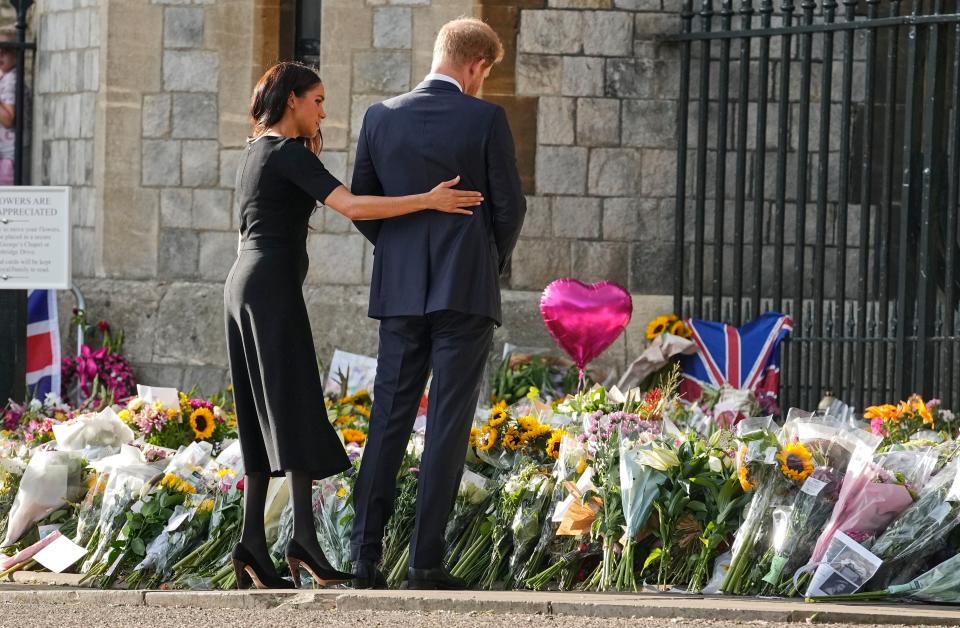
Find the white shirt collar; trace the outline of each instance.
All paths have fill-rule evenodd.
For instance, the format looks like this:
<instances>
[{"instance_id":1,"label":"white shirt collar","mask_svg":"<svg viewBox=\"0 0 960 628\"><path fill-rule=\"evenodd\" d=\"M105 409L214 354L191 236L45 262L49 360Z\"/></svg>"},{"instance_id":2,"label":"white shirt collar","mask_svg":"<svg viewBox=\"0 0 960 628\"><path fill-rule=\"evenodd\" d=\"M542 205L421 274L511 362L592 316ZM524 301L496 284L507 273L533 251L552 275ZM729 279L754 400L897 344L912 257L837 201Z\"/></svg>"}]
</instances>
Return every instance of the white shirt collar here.
<instances>
[{"instance_id":1,"label":"white shirt collar","mask_svg":"<svg viewBox=\"0 0 960 628\"><path fill-rule=\"evenodd\" d=\"M427 81L437 80L444 81L451 83L457 86L460 91L463 92L463 88L461 84L455 79L449 76L439 73L431 73L426 76L424 80Z\"/></svg>"}]
</instances>

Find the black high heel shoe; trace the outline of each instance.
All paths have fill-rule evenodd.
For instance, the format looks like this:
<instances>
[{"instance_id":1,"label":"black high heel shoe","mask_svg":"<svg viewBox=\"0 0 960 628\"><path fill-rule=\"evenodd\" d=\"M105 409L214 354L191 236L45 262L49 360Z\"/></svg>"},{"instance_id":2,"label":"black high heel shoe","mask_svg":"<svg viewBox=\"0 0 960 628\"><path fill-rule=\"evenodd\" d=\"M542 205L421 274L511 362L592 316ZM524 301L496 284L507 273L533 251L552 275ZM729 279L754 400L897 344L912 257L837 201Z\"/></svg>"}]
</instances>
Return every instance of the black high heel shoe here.
<instances>
[{"instance_id":1,"label":"black high heel shoe","mask_svg":"<svg viewBox=\"0 0 960 628\"><path fill-rule=\"evenodd\" d=\"M232 562L236 577L238 589L245 589L250 587L251 583L258 589L291 589L295 588L294 584L278 575L272 564L267 568L260 564L254 556L242 545L238 543L232 553Z\"/></svg>"},{"instance_id":2,"label":"black high heel shoe","mask_svg":"<svg viewBox=\"0 0 960 628\"><path fill-rule=\"evenodd\" d=\"M318 561L301 545L293 538L286 545L285 554L295 586L299 588L301 584L299 571L301 567L306 570L317 584L325 586L349 582L353 579L353 575L334 569L321 553L322 561Z\"/></svg>"}]
</instances>

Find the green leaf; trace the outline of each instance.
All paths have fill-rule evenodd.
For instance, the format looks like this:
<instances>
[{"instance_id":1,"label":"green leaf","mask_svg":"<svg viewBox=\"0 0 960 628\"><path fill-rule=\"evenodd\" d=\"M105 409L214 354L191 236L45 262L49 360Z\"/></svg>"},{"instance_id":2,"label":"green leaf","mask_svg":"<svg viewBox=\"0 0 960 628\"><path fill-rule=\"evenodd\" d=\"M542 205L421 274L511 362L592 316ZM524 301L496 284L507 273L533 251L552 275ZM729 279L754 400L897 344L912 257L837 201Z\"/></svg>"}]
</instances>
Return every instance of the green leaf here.
<instances>
[{"instance_id":1,"label":"green leaf","mask_svg":"<svg viewBox=\"0 0 960 628\"><path fill-rule=\"evenodd\" d=\"M138 556L145 556L145 545L142 539L136 537L131 540L130 545L131 551Z\"/></svg>"},{"instance_id":2,"label":"green leaf","mask_svg":"<svg viewBox=\"0 0 960 628\"><path fill-rule=\"evenodd\" d=\"M140 514L144 517L152 517L159 511L160 507L158 503L154 500L148 501L150 502L145 502L143 506L140 511Z\"/></svg>"},{"instance_id":3,"label":"green leaf","mask_svg":"<svg viewBox=\"0 0 960 628\"><path fill-rule=\"evenodd\" d=\"M662 554L662 548L654 548L649 554L645 560L642 568L641 573L647 569L650 565L659 560Z\"/></svg>"}]
</instances>

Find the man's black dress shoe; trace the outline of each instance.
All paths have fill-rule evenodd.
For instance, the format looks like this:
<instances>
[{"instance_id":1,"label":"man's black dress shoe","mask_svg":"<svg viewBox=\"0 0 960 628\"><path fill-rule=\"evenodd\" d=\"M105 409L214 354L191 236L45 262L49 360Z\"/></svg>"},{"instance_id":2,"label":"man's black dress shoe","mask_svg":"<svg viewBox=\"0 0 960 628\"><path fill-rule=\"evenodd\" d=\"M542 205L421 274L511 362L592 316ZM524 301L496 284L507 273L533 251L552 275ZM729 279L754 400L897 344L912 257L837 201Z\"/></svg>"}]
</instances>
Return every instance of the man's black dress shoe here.
<instances>
[{"instance_id":1,"label":"man's black dress shoe","mask_svg":"<svg viewBox=\"0 0 960 628\"><path fill-rule=\"evenodd\" d=\"M426 569L408 568L408 583L407 588L413 590L462 590L467 588L467 584L464 579L454 576L444 567L437 567Z\"/></svg>"},{"instance_id":2,"label":"man's black dress shoe","mask_svg":"<svg viewBox=\"0 0 960 628\"><path fill-rule=\"evenodd\" d=\"M377 567L375 561L365 560L359 560L354 562L353 575L354 573L353 587L357 589L387 589L387 584L386 579L382 573Z\"/></svg>"}]
</instances>

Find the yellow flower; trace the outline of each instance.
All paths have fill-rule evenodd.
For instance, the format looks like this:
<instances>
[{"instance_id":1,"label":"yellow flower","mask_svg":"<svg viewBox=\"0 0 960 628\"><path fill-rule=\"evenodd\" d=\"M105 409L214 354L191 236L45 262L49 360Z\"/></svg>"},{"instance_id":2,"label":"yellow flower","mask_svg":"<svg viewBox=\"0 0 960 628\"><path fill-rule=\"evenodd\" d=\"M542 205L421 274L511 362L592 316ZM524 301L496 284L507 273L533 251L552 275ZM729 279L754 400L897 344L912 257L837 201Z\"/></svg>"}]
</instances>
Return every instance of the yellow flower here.
<instances>
[{"instance_id":1,"label":"yellow flower","mask_svg":"<svg viewBox=\"0 0 960 628\"><path fill-rule=\"evenodd\" d=\"M685 338L691 337L692 333L682 320L677 320L671 325L669 329L669 333L678 336Z\"/></svg>"},{"instance_id":2,"label":"yellow flower","mask_svg":"<svg viewBox=\"0 0 960 628\"><path fill-rule=\"evenodd\" d=\"M4 430L0 431L0 436L5 437L3 438L8 438L14 433L10 430Z\"/></svg>"},{"instance_id":3,"label":"yellow flower","mask_svg":"<svg viewBox=\"0 0 960 628\"><path fill-rule=\"evenodd\" d=\"M469 441L469 446L473 448L477 447L482 433L480 428L476 427L472 427L470 432Z\"/></svg>"},{"instance_id":4,"label":"yellow flower","mask_svg":"<svg viewBox=\"0 0 960 628\"><path fill-rule=\"evenodd\" d=\"M803 482L813 471L813 467L812 456L809 450L802 444L798 442L786 445L776 456L781 465L781 471L785 477L796 482Z\"/></svg>"},{"instance_id":5,"label":"yellow flower","mask_svg":"<svg viewBox=\"0 0 960 628\"><path fill-rule=\"evenodd\" d=\"M751 492L754 488L753 484L749 480L749 476L748 467L745 465L738 468L738 476L741 487L744 492Z\"/></svg>"},{"instance_id":6,"label":"yellow flower","mask_svg":"<svg viewBox=\"0 0 960 628\"><path fill-rule=\"evenodd\" d=\"M480 428L480 434L477 439L477 443L476 448L481 451L489 451L496 445L499 434L497 430L490 426L484 426Z\"/></svg>"},{"instance_id":7,"label":"yellow flower","mask_svg":"<svg viewBox=\"0 0 960 628\"><path fill-rule=\"evenodd\" d=\"M196 493L196 488L190 483L181 479L173 473L167 473L162 479L160 483L161 486L178 492L191 494Z\"/></svg>"},{"instance_id":8,"label":"yellow flower","mask_svg":"<svg viewBox=\"0 0 960 628\"><path fill-rule=\"evenodd\" d=\"M934 422L932 415L925 402L920 395L915 394L910 397L910 401L913 405L917 412L921 417L925 425L932 426Z\"/></svg>"},{"instance_id":9,"label":"yellow flower","mask_svg":"<svg viewBox=\"0 0 960 628\"><path fill-rule=\"evenodd\" d=\"M202 514L212 512L214 505L214 501L211 499L205 499L200 502L197 508L198 512Z\"/></svg>"},{"instance_id":10,"label":"yellow flower","mask_svg":"<svg viewBox=\"0 0 960 628\"><path fill-rule=\"evenodd\" d=\"M172 419L175 417L179 417L180 415L180 411L179 413L176 409L170 408L165 411L168 417L168 419ZM178 422L180 422L179 419Z\"/></svg>"},{"instance_id":11,"label":"yellow flower","mask_svg":"<svg viewBox=\"0 0 960 628\"><path fill-rule=\"evenodd\" d=\"M133 414L127 409L123 409L118 413L118 417L126 424L133 424Z\"/></svg>"},{"instance_id":12,"label":"yellow flower","mask_svg":"<svg viewBox=\"0 0 960 628\"><path fill-rule=\"evenodd\" d=\"M520 433L514 426L508 427L503 436L502 442L504 447L513 451L518 450L523 444Z\"/></svg>"},{"instance_id":13,"label":"yellow flower","mask_svg":"<svg viewBox=\"0 0 960 628\"><path fill-rule=\"evenodd\" d=\"M540 394L540 390L535 386L531 386L526 396L529 399L535 401L539 398Z\"/></svg>"},{"instance_id":14,"label":"yellow flower","mask_svg":"<svg viewBox=\"0 0 960 628\"><path fill-rule=\"evenodd\" d=\"M229 476L234 477L235 473L232 469L224 467L226 468L219 469L216 473L219 478L223 478L229 475Z\"/></svg>"},{"instance_id":15,"label":"yellow flower","mask_svg":"<svg viewBox=\"0 0 960 628\"><path fill-rule=\"evenodd\" d=\"M348 428L341 431L345 443L354 443L359 445L363 445L367 437L365 433L359 430Z\"/></svg>"},{"instance_id":16,"label":"yellow flower","mask_svg":"<svg viewBox=\"0 0 960 628\"><path fill-rule=\"evenodd\" d=\"M336 496L340 498L342 498L346 496L348 491L347 490L346 486L340 486L336 492Z\"/></svg>"},{"instance_id":17,"label":"yellow flower","mask_svg":"<svg viewBox=\"0 0 960 628\"><path fill-rule=\"evenodd\" d=\"M153 409L158 411L163 409L164 407L162 402L158 400L152 404Z\"/></svg>"},{"instance_id":18,"label":"yellow flower","mask_svg":"<svg viewBox=\"0 0 960 628\"><path fill-rule=\"evenodd\" d=\"M498 427L506 421L509 416L506 407L506 400L501 400L492 408L488 423L492 427Z\"/></svg>"},{"instance_id":19,"label":"yellow flower","mask_svg":"<svg viewBox=\"0 0 960 628\"><path fill-rule=\"evenodd\" d=\"M534 431L540 424L536 418L532 416L526 415L527 416L522 416L517 419L517 422L522 429L526 431Z\"/></svg>"},{"instance_id":20,"label":"yellow flower","mask_svg":"<svg viewBox=\"0 0 960 628\"><path fill-rule=\"evenodd\" d=\"M232 384L228 384L226 387L227 392L233 392L234 388Z\"/></svg>"},{"instance_id":21,"label":"yellow flower","mask_svg":"<svg viewBox=\"0 0 960 628\"><path fill-rule=\"evenodd\" d=\"M586 469L588 465L587 459L585 457L581 457L576 466L576 472L581 475Z\"/></svg>"},{"instance_id":22,"label":"yellow flower","mask_svg":"<svg viewBox=\"0 0 960 628\"><path fill-rule=\"evenodd\" d=\"M554 430L551 435L550 439L548 441L545 449L547 456L555 460L559 458L560 445L564 436L566 435L566 432L562 430Z\"/></svg>"},{"instance_id":23,"label":"yellow flower","mask_svg":"<svg viewBox=\"0 0 960 628\"><path fill-rule=\"evenodd\" d=\"M209 409L201 407L193 411L189 418L191 427L197 440L205 440L209 438L213 435L215 428L215 422L213 414Z\"/></svg>"},{"instance_id":24,"label":"yellow flower","mask_svg":"<svg viewBox=\"0 0 960 628\"><path fill-rule=\"evenodd\" d=\"M181 480L176 488L181 492L187 494L192 494L196 493L196 489L191 483Z\"/></svg>"},{"instance_id":25,"label":"yellow flower","mask_svg":"<svg viewBox=\"0 0 960 628\"><path fill-rule=\"evenodd\" d=\"M346 414L338 417L335 422L338 425L345 425L351 423L353 419L352 415Z\"/></svg>"},{"instance_id":26,"label":"yellow flower","mask_svg":"<svg viewBox=\"0 0 960 628\"><path fill-rule=\"evenodd\" d=\"M648 340L652 340L658 336L668 331L669 327L675 318L671 319L672 315L664 315L653 318L647 326L646 335Z\"/></svg>"},{"instance_id":27,"label":"yellow flower","mask_svg":"<svg viewBox=\"0 0 960 628\"><path fill-rule=\"evenodd\" d=\"M354 408L357 413L369 419L370 418L371 410L369 406L363 405L355 405Z\"/></svg>"}]
</instances>

